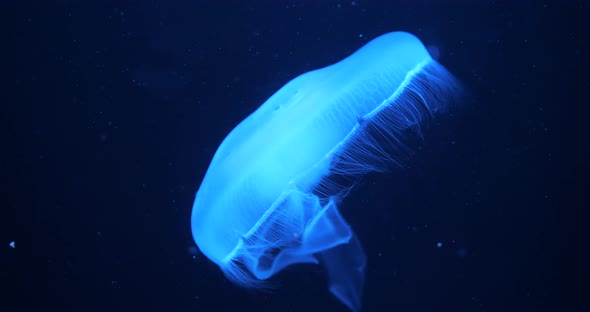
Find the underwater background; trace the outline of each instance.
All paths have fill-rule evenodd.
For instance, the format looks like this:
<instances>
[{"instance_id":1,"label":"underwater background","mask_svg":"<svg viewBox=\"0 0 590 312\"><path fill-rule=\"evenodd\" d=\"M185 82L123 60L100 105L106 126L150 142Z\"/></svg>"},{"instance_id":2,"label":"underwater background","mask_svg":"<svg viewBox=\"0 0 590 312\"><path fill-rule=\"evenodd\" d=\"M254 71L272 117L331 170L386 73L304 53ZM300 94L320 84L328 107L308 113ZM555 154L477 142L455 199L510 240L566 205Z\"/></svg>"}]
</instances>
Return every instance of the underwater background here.
<instances>
[{"instance_id":1,"label":"underwater background","mask_svg":"<svg viewBox=\"0 0 590 312\"><path fill-rule=\"evenodd\" d=\"M368 259L362 311L587 311L588 249L587 223L589 158L588 121L589 60L588 1L180 1L24 1L3 3L2 70L2 207L0 213L0 311L347 311L328 291L323 267L310 265L291 266L273 278L281 286L267 293L237 288L195 247L189 226L193 199L215 150L228 132L289 80L302 73L335 63L381 34L401 30L417 35L438 61L459 79L465 90L461 103L423 128L423 137L406 165L387 174L372 174L363 178L339 208L361 240Z\"/></svg>"}]
</instances>

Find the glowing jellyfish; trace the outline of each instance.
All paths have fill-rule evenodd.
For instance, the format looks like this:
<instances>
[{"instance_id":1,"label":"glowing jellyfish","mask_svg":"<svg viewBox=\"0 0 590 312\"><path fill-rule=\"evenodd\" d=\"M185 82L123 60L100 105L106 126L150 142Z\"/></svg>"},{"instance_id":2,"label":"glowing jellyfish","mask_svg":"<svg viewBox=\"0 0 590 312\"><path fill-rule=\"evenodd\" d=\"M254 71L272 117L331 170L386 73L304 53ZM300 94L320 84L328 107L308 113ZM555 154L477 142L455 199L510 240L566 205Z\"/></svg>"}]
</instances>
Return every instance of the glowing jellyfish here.
<instances>
[{"instance_id":1,"label":"glowing jellyfish","mask_svg":"<svg viewBox=\"0 0 590 312\"><path fill-rule=\"evenodd\" d=\"M376 38L350 56L333 65L301 75L285 85L232 131L219 146L197 193L192 212L192 231L195 241L202 253L219 266L230 280L245 287L266 287L266 280L287 266L298 263L321 263L327 272L330 291L351 310L360 310L366 258L359 240L339 212L337 205L347 193L356 177L371 171L382 171L397 163L404 153L407 134L420 126L422 120L444 107L455 86L454 78L431 57L421 42L410 33L394 32Z\"/></svg>"}]
</instances>

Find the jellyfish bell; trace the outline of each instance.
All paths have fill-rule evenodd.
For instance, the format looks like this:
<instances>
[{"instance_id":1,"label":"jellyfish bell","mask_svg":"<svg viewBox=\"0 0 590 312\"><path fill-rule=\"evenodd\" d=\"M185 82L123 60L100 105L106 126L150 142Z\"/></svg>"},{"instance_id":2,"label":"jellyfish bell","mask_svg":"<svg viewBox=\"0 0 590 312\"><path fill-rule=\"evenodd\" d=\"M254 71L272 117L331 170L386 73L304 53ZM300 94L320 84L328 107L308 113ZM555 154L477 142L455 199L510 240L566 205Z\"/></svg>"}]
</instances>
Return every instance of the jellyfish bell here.
<instances>
[{"instance_id":1,"label":"jellyfish bell","mask_svg":"<svg viewBox=\"0 0 590 312\"><path fill-rule=\"evenodd\" d=\"M333 65L300 75L285 85L229 133L218 148L196 195L191 218L193 237L201 252L220 267L230 280L245 287L265 287L265 281L289 265L300 263L321 263L328 274L329 289L343 304L355 311L360 309L366 262L366 257L360 242L338 209L338 203L345 197L348 186L335 182L337 177L355 177L373 171L379 171L399 161L399 152L405 149L406 130L412 127L418 129L421 122L443 108L456 88L455 80L429 53L422 43L413 35L402 32L392 32L376 38L345 59Z\"/></svg>"}]
</instances>

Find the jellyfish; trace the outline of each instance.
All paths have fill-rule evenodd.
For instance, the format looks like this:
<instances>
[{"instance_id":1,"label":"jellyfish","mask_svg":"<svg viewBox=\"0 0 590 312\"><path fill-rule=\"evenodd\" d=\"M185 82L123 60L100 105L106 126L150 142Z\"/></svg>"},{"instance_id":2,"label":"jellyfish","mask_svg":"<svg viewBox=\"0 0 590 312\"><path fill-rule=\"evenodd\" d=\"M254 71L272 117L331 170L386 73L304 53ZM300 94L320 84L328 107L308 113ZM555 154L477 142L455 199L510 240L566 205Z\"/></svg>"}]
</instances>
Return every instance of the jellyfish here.
<instances>
[{"instance_id":1,"label":"jellyfish","mask_svg":"<svg viewBox=\"0 0 590 312\"><path fill-rule=\"evenodd\" d=\"M320 264L326 272L329 291L352 311L360 311L367 259L360 241L337 208L361 176L371 172L383 172L401 164L409 154L408 141L418 133L422 124L446 108L457 89L454 77L431 56L418 38L406 32L391 32L378 37L338 63L305 73L288 82L232 130L219 146L196 194L191 217L192 234L200 251L220 268L228 279L238 285L249 288L271 288L271 277L287 267L296 264Z\"/></svg>"}]
</instances>

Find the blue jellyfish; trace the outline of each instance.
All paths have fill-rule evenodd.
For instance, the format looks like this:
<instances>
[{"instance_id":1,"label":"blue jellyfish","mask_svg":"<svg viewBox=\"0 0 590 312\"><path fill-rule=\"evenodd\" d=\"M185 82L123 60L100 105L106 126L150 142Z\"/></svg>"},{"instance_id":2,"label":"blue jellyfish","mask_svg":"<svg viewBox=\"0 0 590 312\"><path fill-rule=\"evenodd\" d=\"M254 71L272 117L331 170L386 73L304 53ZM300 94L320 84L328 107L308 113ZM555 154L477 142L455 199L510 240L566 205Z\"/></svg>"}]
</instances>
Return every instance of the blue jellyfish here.
<instances>
[{"instance_id":1,"label":"blue jellyfish","mask_svg":"<svg viewBox=\"0 0 590 312\"><path fill-rule=\"evenodd\" d=\"M453 76L431 57L419 39L405 32L392 32L376 38L342 61L327 67L302 74L286 84L230 132L216 151L195 198L191 219L193 237L201 252L220 267L228 279L241 286L252 288L268 288L268 279L289 265L304 263L322 264L327 274L330 292L353 311L360 311L362 291L365 277L366 257L359 240L338 209L338 204L348 193L358 178L369 172L386 170L407 156L408 136L411 132L418 133L421 123L446 106L457 87Z\"/></svg>"}]
</instances>

